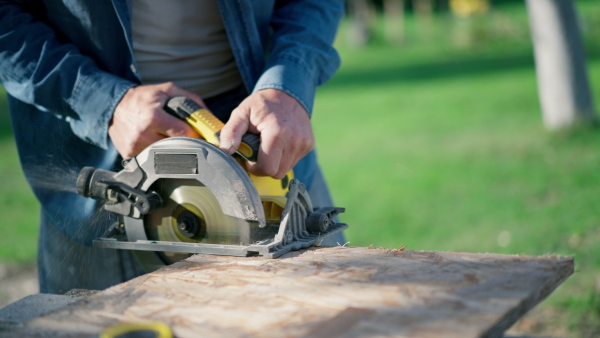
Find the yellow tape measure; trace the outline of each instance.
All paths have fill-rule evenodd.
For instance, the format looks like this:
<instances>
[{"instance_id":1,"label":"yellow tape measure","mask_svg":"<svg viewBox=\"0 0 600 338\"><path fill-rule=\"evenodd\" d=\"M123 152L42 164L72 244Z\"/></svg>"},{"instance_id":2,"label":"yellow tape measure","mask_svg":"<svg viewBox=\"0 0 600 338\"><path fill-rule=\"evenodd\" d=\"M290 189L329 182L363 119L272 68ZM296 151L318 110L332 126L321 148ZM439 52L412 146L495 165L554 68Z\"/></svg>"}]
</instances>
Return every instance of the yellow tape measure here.
<instances>
[{"instance_id":1,"label":"yellow tape measure","mask_svg":"<svg viewBox=\"0 0 600 338\"><path fill-rule=\"evenodd\" d=\"M108 328L99 335L99 338L118 338L135 337L170 338L174 338L171 329L166 324L159 322L141 322L139 323L121 323Z\"/></svg>"}]
</instances>

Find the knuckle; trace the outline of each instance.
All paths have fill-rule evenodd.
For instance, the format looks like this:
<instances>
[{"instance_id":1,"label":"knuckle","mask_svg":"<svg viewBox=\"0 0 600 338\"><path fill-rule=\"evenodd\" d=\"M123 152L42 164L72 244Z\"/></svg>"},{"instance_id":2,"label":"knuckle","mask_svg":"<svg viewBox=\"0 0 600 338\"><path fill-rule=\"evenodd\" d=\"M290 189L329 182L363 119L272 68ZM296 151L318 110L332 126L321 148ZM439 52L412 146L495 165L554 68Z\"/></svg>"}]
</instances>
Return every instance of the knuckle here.
<instances>
[{"instance_id":1,"label":"knuckle","mask_svg":"<svg viewBox=\"0 0 600 338\"><path fill-rule=\"evenodd\" d=\"M270 129L269 127L269 133L271 138L278 141L285 140L293 140L294 135L293 134L289 129L285 128L278 124L274 124Z\"/></svg>"},{"instance_id":2,"label":"knuckle","mask_svg":"<svg viewBox=\"0 0 600 338\"><path fill-rule=\"evenodd\" d=\"M243 125L237 124L230 127L230 134L233 135L240 135L245 132Z\"/></svg>"},{"instance_id":3,"label":"knuckle","mask_svg":"<svg viewBox=\"0 0 600 338\"><path fill-rule=\"evenodd\" d=\"M242 116L244 115L243 111L244 110L239 107L236 107L236 108L232 110L231 114L232 118L234 116Z\"/></svg>"},{"instance_id":4,"label":"knuckle","mask_svg":"<svg viewBox=\"0 0 600 338\"><path fill-rule=\"evenodd\" d=\"M260 165L258 162L257 164L253 169L255 170L255 174L265 176L272 176L277 174L277 170L278 169L273 166L265 165Z\"/></svg>"},{"instance_id":5,"label":"knuckle","mask_svg":"<svg viewBox=\"0 0 600 338\"><path fill-rule=\"evenodd\" d=\"M290 128L281 128L281 136L284 138L290 139L295 141L296 140L301 137L296 131Z\"/></svg>"},{"instance_id":6,"label":"knuckle","mask_svg":"<svg viewBox=\"0 0 600 338\"><path fill-rule=\"evenodd\" d=\"M125 158L129 158L133 157L135 152L135 149L132 144L132 146L128 147L126 150L121 152L124 159Z\"/></svg>"},{"instance_id":7,"label":"knuckle","mask_svg":"<svg viewBox=\"0 0 600 338\"><path fill-rule=\"evenodd\" d=\"M276 170L268 169L270 170L266 170L264 174L265 176L272 177L276 175L277 173L277 171Z\"/></svg>"},{"instance_id":8,"label":"knuckle","mask_svg":"<svg viewBox=\"0 0 600 338\"><path fill-rule=\"evenodd\" d=\"M129 130L129 136L128 136L131 141L130 142L132 145L136 143L138 141L135 141L141 138L143 134L145 129L144 128L140 126L136 126L136 128L133 128Z\"/></svg>"},{"instance_id":9,"label":"knuckle","mask_svg":"<svg viewBox=\"0 0 600 338\"><path fill-rule=\"evenodd\" d=\"M305 138L304 141L303 145L305 150L309 151L313 149L315 145L315 141L314 137L309 137L311 138Z\"/></svg>"},{"instance_id":10,"label":"knuckle","mask_svg":"<svg viewBox=\"0 0 600 338\"><path fill-rule=\"evenodd\" d=\"M152 105L146 114L146 118L142 121L141 120L139 126L145 129L149 128L152 124L153 125L160 123L161 119L159 112L160 103L156 102L152 104Z\"/></svg>"},{"instance_id":11,"label":"knuckle","mask_svg":"<svg viewBox=\"0 0 600 338\"><path fill-rule=\"evenodd\" d=\"M164 85L165 89L167 90L171 90L175 88L176 86L174 82L166 82Z\"/></svg>"},{"instance_id":12,"label":"knuckle","mask_svg":"<svg viewBox=\"0 0 600 338\"><path fill-rule=\"evenodd\" d=\"M282 169L284 170L279 170L274 176L273 174L273 178L278 179L283 179L286 175L289 170L287 169Z\"/></svg>"}]
</instances>

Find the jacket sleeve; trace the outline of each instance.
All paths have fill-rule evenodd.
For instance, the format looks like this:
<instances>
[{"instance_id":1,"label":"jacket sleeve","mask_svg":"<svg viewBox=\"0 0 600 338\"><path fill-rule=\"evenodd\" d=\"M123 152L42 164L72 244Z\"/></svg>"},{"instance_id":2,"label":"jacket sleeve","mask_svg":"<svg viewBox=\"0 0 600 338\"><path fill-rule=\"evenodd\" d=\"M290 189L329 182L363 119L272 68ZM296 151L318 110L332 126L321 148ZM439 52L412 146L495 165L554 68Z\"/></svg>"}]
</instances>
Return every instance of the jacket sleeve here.
<instances>
[{"instance_id":1,"label":"jacket sleeve","mask_svg":"<svg viewBox=\"0 0 600 338\"><path fill-rule=\"evenodd\" d=\"M344 2L337 0L288 0L286 1L277 1L271 23L273 33L270 52L266 64L266 68L256 84L254 91L267 88L273 88L283 90L298 100L311 115L313 106L316 88L331 78L340 65L340 58L333 45L339 23L344 13Z\"/></svg>"},{"instance_id":2,"label":"jacket sleeve","mask_svg":"<svg viewBox=\"0 0 600 338\"><path fill-rule=\"evenodd\" d=\"M60 41L55 32L50 26L37 19L29 10L35 11L34 6L25 2L0 0L0 82L11 96L26 103L34 105L38 110L56 114L69 122L74 133L83 140L106 149L108 145L107 129L115 107L127 90L137 84L101 70L91 58L81 54L75 45Z\"/></svg>"}]
</instances>

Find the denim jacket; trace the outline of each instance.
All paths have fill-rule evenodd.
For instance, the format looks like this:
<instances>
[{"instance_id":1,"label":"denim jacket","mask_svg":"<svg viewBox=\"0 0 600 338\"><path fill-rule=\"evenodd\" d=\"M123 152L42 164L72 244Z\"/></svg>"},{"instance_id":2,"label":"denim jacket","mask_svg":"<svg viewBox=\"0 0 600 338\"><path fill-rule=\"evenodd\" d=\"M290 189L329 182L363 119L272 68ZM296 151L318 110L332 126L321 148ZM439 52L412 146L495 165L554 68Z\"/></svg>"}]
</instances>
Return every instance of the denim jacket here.
<instances>
[{"instance_id":1,"label":"denim jacket","mask_svg":"<svg viewBox=\"0 0 600 338\"><path fill-rule=\"evenodd\" d=\"M61 192L39 183L41 176L50 175L50 170L45 171L38 168L57 167L67 173L87 165L110 169L118 156L108 137L107 130L115 107L129 88L140 84L132 47L130 3L126 0L0 0L0 82L8 92L12 124L24 172L42 205L42 209L55 225L68 234L67 228L75 226L78 212L82 218L89 216L91 204L70 191ZM232 49L247 92L268 88L281 89L295 98L311 113L316 88L330 78L340 65L339 57L332 45L343 10L343 0L300 0L296 1L256 0L217 0ZM86 208L72 209L83 204ZM48 176L47 180L58 179Z\"/></svg>"},{"instance_id":2,"label":"denim jacket","mask_svg":"<svg viewBox=\"0 0 600 338\"><path fill-rule=\"evenodd\" d=\"M126 91L140 82L132 47L130 5L126 0L98 1L69 0L10 1L0 0L0 81L10 95L43 111L65 115L74 133L83 140L104 148L108 147L107 136L108 123L117 104ZM328 80L339 66L339 57L331 45L343 10L341 1L303 0L299 1L237 0L218 0L228 36L246 88L250 92L266 88L280 89L295 97L310 112L312 108L316 87Z\"/></svg>"}]
</instances>

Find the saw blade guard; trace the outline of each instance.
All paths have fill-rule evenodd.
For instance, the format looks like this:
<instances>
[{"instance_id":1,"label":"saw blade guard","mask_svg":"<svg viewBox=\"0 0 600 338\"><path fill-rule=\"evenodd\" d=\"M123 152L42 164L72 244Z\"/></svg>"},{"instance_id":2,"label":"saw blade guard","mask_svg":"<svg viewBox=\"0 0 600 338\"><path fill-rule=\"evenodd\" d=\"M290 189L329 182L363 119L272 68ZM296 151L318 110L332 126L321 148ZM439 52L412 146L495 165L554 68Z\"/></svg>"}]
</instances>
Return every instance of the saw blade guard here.
<instances>
[{"instance_id":1,"label":"saw blade guard","mask_svg":"<svg viewBox=\"0 0 600 338\"><path fill-rule=\"evenodd\" d=\"M143 191L149 191L152 185L159 179L186 179L199 181L213 193L225 215L256 223L263 228L266 224L265 217L260 197L253 183L245 171L234 158L219 148L203 140L185 137L173 137L156 142L130 161L124 170L114 176L119 181L122 177L126 181L131 172L136 172L139 168L146 176L137 188Z\"/></svg>"},{"instance_id":2,"label":"saw blade guard","mask_svg":"<svg viewBox=\"0 0 600 338\"><path fill-rule=\"evenodd\" d=\"M218 245L247 245L260 239L258 228L266 227L266 219L260 197L250 177L235 159L219 148L203 140L191 138L169 138L151 145L127 164L124 170L115 175L115 179L128 181L130 177L139 177L139 172L143 173L144 178L137 184L140 191L155 191L164 201L160 209L146 215L134 215L123 218L124 229L127 235L127 240L133 242L148 241L195 243L208 243ZM146 271L185 259L190 254L165 251L156 252L136 251L136 256Z\"/></svg>"}]
</instances>

